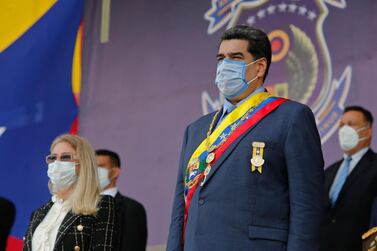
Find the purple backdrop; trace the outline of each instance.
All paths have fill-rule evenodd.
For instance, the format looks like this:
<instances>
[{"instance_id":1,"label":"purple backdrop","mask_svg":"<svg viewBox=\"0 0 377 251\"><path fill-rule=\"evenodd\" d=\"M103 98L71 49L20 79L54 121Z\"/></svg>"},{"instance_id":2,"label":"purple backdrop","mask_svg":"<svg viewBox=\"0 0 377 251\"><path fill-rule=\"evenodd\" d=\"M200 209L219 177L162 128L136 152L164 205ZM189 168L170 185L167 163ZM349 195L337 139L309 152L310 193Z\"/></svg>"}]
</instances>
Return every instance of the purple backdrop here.
<instances>
[{"instance_id":1,"label":"purple backdrop","mask_svg":"<svg viewBox=\"0 0 377 251\"><path fill-rule=\"evenodd\" d=\"M118 152L122 159L122 174L118 182L121 192L142 202L147 209L149 232L149 245L162 244L166 241L181 142L185 126L202 115L202 92L207 91L212 100L219 95L213 83L216 65L216 56L218 39L225 26L212 34L207 33L209 23L203 16L211 7L211 0L201 1L162 0L158 1L140 1L111 0L110 39L108 43L100 44L100 29L102 1L86 1L84 47L83 85L80 109L80 133L89 139L96 148L108 148ZM345 103L362 105L369 108L377 118L377 103L374 97L377 88L372 84L377 76L377 53L374 47L377 36L372 27L377 27L377 2L373 0L359 1L346 1L345 9L333 6L344 2L330 1L333 5L326 4L329 12L323 24L323 32L331 60L333 79L339 79L347 65L351 67L350 88ZM335 133L323 144L326 166L341 156ZM312 1L297 1L284 1L302 6L314 5ZM279 71L271 65L271 79L275 79L274 71ZM268 28L267 20L263 22L261 28ZM270 1L272 5L282 1ZM243 1L253 3L259 1ZM376 139L372 143L376 147ZM317 4L321 1L313 1Z\"/></svg>"}]
</instances>

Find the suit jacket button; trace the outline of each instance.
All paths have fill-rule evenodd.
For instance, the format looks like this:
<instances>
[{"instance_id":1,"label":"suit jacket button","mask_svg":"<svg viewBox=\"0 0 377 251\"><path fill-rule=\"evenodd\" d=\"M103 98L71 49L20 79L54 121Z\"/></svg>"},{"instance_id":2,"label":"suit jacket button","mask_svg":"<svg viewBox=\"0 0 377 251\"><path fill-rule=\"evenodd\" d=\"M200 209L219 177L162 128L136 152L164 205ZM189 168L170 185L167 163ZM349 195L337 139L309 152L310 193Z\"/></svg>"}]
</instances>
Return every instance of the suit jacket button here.
<instances>
[{"instance_id":1,"label":"suit jacket button","mask_svg":"<svg viewBox=\"0 0 377 251\"><path fill-rule=\"evenodd\" d=\"M203 200L205 199L199 199L199 204L203 205L205 201Z\"/></svg>"},{"instance_id":2,"label":"suit jacket button","mask_svg":"<svg viewBox=\"0 0 377 251\"><path fill-rule=\"evenodd\" d=\"M84 227L82 225L78 225L77 228L78 231L82 231Z\"/></svg>"},{"instance_id":3,"label":"suit jacket button","mask_svg":"<svg viewBox=\"0 0 377 251\"><path fill-rule=\"evenodd\" d=\"M76 251L80 251L80 247L79 246L75 246L74 249Z\"/></svg>"}]
</instances>

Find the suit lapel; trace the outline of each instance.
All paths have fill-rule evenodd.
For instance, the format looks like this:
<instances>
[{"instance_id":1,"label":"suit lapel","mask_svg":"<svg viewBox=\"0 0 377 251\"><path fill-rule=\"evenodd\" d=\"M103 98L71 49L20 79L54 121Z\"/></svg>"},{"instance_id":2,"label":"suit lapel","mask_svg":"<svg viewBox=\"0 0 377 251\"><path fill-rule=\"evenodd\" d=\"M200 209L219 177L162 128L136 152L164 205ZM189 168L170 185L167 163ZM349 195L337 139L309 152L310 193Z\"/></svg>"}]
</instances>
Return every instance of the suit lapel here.
<instances>
[{"instance_id":1,"label":"suit lapel","mask_svg":"<svg viewBox=\"0 0 377 251\"><path fill-rule=\"evenodd\" d=\"M210 172L207 177L207 179L204 185L208 183L208 182L221 165L226 159L234 150L238 144L242 141L242 139L252 131L264 118L263 118L260 120L254 125L250 128L237 139L229 146L216 162L212 167ZM266 116L266 117L271 115L274 111L271 112L271 113Z\"/></svg>"},{"instance_id":2,"label":"suit lapel","mask_svg":"<svg viewBox=\"0 0 377 251\"><path fill-rule=\"evenodd\" d=\"M362 174L371 166L370 163L372 160L373 154L372 150L369 149L367 152L360 160L349 175L341 190L338 198L336 204L339 204L344 196L344 195L352 185L358 177Z\"/></svg>"},{"instance_id":3,"label":"suit lapel","mask_svg":"<svg viewBox=\"0 0 377 251\"><path fill-rule=\"evenodd\" d=\"M223 110L223 109L222 107L218 113L217 117L215 119L212 130L211 131L212 134L213 132L217 126L217 125L219 121L222 116ZM212 117L211 121L212 123L212 119L213 119ZM210 126L209 124L208 128L209 130L209 126Z\"/></svg>"},{"instance_id":4,"label":"suit lapel","mask_svg":"<svg viewBox=\"0 0 377 251\"><path fill-rule=\"evenodd\" d=\"M124 211L126 208L123 204L124 204L124 201L121 194L118 191L117 193L114 199L115 199L115 204L117 213L118 212L123 212L118 214L118 220L123 220L120 217L122 217L122 216L124 212Z\"/></svg>"},{"instance_id":5,"label":"suit lapel","mask_svg":"<svg viewBox=\"0 0 377 251\"><path fill-rule=\"evenodd\" d=\"M41 208L37 211L36 212L33 220L32 229L32 234L34 233L36 229L43 220L49 211L53 204L53 203L51 200L50 202L45 205L45 206Z\"/></svg>"},{"instance_id":6,"label":"suit lapel","mask_svg":"<svg viewBox=\"0 0 377 251\"><path fill-rule=\"evenodd\" d=\"M328 194L329 194L330 190L335 178L338 171L342 162L342 159L334 164L333 168L329 167L332 168L328 170L328 173L325 185L325 193Z\"/></svg>"},{"instance_id":7,"label":"suit lapel","mask_svg":"<svg viewBox=\"0 0 377 251\"><path fill-rule=\"evenodd\" d=\"M72 211L69 211L63 220L63 221L59 228L56 239L54 249L55 250L62 240L63 236L67 233L72 225L80 216L75 214L74 215Z\"/></svg>"},{"instance_id":8,"label":"suit lapel","mask_svg":"<svg viewBox=\"0 0 377 251\"><path fill-rule=\"evenodd\" d=\"M324 196L325 200L324 202L326 207L332 207L329 196L330 190L336 176L337 172L339 169L342 162L342 160L340 160L332 165L327 171L326 169L326 175L324 191L325 192Z\"/></svg>"}]
</instances>

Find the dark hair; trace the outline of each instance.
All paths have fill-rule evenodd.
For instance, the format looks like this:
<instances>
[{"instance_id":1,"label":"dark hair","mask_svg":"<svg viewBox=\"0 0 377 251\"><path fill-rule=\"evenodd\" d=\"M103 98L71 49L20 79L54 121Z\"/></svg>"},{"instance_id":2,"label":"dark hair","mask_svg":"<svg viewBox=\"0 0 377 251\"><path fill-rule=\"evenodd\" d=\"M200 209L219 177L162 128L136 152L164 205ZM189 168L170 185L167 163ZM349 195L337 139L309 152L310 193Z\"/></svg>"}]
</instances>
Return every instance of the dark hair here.
<instances>
[{"instance_id":1,"label":"dark hair","mask_svg":"<svg viewBox=\"0 0 377 251\"><path fill-rule=\"evenodd\" d=\"M106 149L100 149L96 150L96 155L99 156L107 156L109 157L111 162L113 166L116 166L120 168L121 164L119 156L117 153Z\"/></svg>"},{"instance_id":2,"label":"dark hair","mask_svg":"<svg viewBox=\"0 0 377 251\"><path fill-rule=\"evenodd\" d=\"M238 39L247 40L249 45L248 47L248 51L254 58L256 60L264 57L267 61L267 66L266 71L263 77L263 82L268 75L268 71L271 63L271 44L269 39L267 35L264 31L245 25L238 25L229 29L228 29L222 34L221 38L220 43L225 40Z\"/></svg>"},{"instance_id":3,"label":"dark hair","mask_svg":"<svg viewBox=\"0 0 377 251\"><path fill-rule=\"evenodd\" d=\"M360 106L347 106L344 111L343 114L350 111L354 111L361 112L363 115L366 121L372 126L373 124L373 116L370 111Z\"/></svg>"}]
</instances>

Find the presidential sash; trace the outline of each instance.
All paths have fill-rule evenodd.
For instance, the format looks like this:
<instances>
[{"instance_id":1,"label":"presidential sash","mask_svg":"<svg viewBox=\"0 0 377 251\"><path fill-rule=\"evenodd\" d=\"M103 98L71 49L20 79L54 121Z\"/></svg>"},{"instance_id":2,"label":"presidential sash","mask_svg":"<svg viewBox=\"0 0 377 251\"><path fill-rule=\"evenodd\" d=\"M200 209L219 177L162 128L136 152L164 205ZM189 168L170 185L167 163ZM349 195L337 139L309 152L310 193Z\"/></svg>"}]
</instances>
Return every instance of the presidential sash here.
<instances>
[{"instance_id":1,"label":"presidential sash","mask_svg":"<svg viewBox=\"0 0 377 251\"><path fill-rule=\"evenodd\" d=\"M210 134L210 130L205 140L204 139L193 153L188 163L184 179L184 183L185 187L184 192L185 209L184 214L183 237L184 239L185 230L188 217L188 211L192 197L199 184L204 185L207 177L210 172L211 168L218 159L231 144L249 129L287 100L286 99L274 97L265 91L254 95L241 104L222 120L217 128ZM210 127L212 127L218 112L214 118Z\"/></svg>"}]
</instances>

